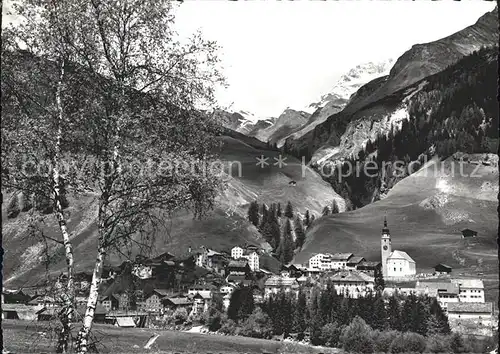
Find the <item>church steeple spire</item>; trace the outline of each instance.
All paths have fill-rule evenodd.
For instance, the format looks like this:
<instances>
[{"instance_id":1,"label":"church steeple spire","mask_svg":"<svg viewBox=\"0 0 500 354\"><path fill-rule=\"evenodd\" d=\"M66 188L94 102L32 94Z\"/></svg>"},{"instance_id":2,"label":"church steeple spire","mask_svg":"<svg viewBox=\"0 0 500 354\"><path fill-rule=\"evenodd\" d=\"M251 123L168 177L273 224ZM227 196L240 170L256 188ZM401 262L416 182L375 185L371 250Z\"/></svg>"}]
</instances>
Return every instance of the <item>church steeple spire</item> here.
<instances>
[{"instance_id":1,"label":"church steeple spire","mask_svg":"<svg viewBox=\"0 0 500 354\"><path fill-rule=\"evenodd\" d=\"M382 230L382 233L387 233L388 235L389 231L389 228L388 228L386 216L384 216L384 226Z\"/></svg>"}]
</instances>

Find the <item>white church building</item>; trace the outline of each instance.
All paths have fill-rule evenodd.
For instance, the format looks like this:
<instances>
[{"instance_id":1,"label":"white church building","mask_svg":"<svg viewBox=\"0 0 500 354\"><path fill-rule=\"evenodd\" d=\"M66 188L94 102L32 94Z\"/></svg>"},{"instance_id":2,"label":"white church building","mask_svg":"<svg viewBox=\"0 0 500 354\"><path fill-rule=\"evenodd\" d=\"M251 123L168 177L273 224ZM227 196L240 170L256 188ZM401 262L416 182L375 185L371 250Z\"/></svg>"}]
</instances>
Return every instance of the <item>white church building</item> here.
<instances>
[{"instance_id":1,"label":"white church building","mask_svg":"<svg viewBox=\"0 0 500 354\"><path fill-rule=\"evenodd\" d=\"M416 275L416 263L406 252L397 250L392 251L392 244L390 232L387 226L387 220L384 218L384 227L382 230L381 245L382 267L383 276L387 279L409 278Z\"/></svg>"}]
</instances>

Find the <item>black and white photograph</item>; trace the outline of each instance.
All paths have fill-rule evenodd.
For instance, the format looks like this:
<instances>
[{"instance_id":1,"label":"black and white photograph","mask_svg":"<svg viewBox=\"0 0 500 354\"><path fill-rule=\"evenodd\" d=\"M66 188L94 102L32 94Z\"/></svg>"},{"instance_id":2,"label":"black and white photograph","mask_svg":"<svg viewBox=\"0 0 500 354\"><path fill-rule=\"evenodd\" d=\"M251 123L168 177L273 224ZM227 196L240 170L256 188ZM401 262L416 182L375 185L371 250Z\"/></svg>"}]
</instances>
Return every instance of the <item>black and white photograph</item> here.
<instances>
[{"instance_id":1,"label":"black and white photograph","mask_svg":"<svg viewBox=\"0 0 500 354\"><path fill-rule=\"evenodd\" d=\"M2 354L35 353L268 354L499 353L499 99L499 21L497 1L357 0L3 0L1 30L1 121L2 283L1 306Z\"/></svg>"}]
</instances>

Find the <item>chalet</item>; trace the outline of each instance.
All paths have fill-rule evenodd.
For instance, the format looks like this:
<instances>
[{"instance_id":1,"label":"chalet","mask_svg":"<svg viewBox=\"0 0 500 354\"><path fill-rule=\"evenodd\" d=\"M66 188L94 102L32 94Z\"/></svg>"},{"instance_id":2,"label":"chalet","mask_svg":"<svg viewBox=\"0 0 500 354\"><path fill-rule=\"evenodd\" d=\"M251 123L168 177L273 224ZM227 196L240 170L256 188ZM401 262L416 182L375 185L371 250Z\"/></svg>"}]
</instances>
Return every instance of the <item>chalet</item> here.
<instances>
[{"instance_id":1,"label":"chalet","mask_svg":"<svg viewBox=\"0 0 500 354\"><path fill-rule=\"evenodd\" d=\"M451 303L455 303L460 301L459 296L460 290L458 285L451 282L427 282L417 281L415 288L418 292L431 296L435 295L442 308L446 310L450 302ZM433 291L434 291L434 294L428 293Z\"/></svg>"},{"instance_id":2,"label":"chalet","mask_svg":"<svg viewBox=\"0 0 500 354\"><path fill-rule=\"evenodd\" d=\"M56 307L57 305L56 301L53 297L46 295L38 295L28 302L28 305L34 306L38 305L42 305L44 307L49 308Z\"/></svg>"},{"instance_id":3,"label":"chalet","mask_svg":"<svg viewBox=\"0 0 500 354\"><path fill-rule=\"evenodd\" d=\"M208 309L209 304L211 300L211 296L206 294L203 294L197 293L192 297L193 303L193 314L197 314L206 312Z\"/></svg>"},{"instance_id":4,"label":"chalet","mask_svg":"<svg viewBox=\"0 0 500 354\"><path fill-rule=\"evenodd\" d=\"M367 261L362 261L356 266L356 270L367 274L373 277L377 274L377 273L382 271L382 266L381 262Z\"/></svg>"},{"instance_id":5,"label":"chalet","mask_svg":"<svg viewBox=\"0 0 500 354\"><path fill-rule=\"evenodd\" d=\"M450 274L452 271L452 267L449 266L445 264L441 263L437 265L434 268L436 274Z\"/></svg>"},{"instance_id":6,"label":"chalet","mask_svg":"<svg viewBox=\"0 0 500 354\"><path fill-rule=\"evenodd\" d=\"M288 277L299 278L303 273L300 269L295 266L295 265L292 264L288 266L284 265L283 265L280 273L282 277Z\"/></svg>"},{"instance_id":7,"label":"chalet","mask_svg":"<svg viewBox=\"0 0 500 354\"><path fill-rule=\"evenodd\" d=\"M151 294L150 294L145 298L144 305L144 310L148 312L153 312L158 313L162 311L163 309L163 305L162 300L166 297L172 294L168 291L163 289L154 289Z\"/></svg>"},{"instance_id":8,"label":"chalet","mask_svg":"<svg viewBox=\"0 0 500 354\"><path fill-rule=\"evenodd\" d=\"M230 294L225 294L223 297L223 306L225 310L227 310L229 306L230 302L231 296Z\"/></svg>"},{"instance_id":9,"label":"chalet","mask_svg":"<svg viewBox=\"0 0 500 354\"><path fill-rule=\"evenodd\" d=\"M164 307L165 308L174 311L178 308L186 308L189 312L193 305L193 301L189 299L186 297L168 297L161 300Z\"/></svg>"},{"instance_id":10,"label":"chalet","mask_svg":"<svg viewBox=\"0 0 500 354\"><path fill-rule=\"evenodd\" d=\"M152 262L155 263L161 263L166 261L170 261L174 260L175 256L172 254L168 252L165 252L151 259Z\"/></svg>"},{"instance_id":11,"label":"chalet","mask_svg":"<svg viewBox=\"0 0 500 354\"><path fill-rule=\"evenodd\" d=\"M11 319L28 320L32 321L37 319L39 313L45 309L42 305L37 305L33 306L24 304L8 303L3 303L2 306L2 319Z\"/></svg>"},{"instance_id":12,"label":"chalet","mask_svg":"<svg viewBox=\"0 0 500 354\"><path fill-rule=\"evenodd\" d=\"M459 294L460 302L473 302L484 303L485 301L484 284L482 280L478 279L452 279L451 282L459 286Z\"/></svg>"},{"instance_id":13,"label":"chalet","mask_svg":"<svg viewBox=\"0 0 500 354\"><path fill-rule=\"evenodd\" d=\"M228 263L228 264L226 268L226 276L231 274L238 275L247 275L251 273L251 270L247 260L233 260Z\"/></svg>"},{"instance_id":14,"label":"chalet","mask_svg":"<svg viewBox=\"0 0 500 354\"><path fill-rule=\"evenodd\" d=\"M99 304L97 304L95 309L94 316L94 322L97 323L105 323L105 318L109 310L107 309L103 306ZM85 314L86 310L86 305L77 305L76 310L80 318L83 318Z\"/></svg>"},{"instance_id":15,"label":"chalet","mask_svg":"<svg viewBox=\"0 0 500 354\"><path fill-rule=\"evenodd\" d=\"M195 295L198 293L205 297L210 298L211 298L215 289L215 286L210 284L206 284L204 285L195 285L189 288L188 291L188 295Z\"/></svg>"},{"instance_id":16,"label":"chalet","mask_svg":"<svg viewBox=\"0 0 500 354\"><path fill-rule=\"evenodd\" d=\"M82 306L87 304L87 302L88 298L85 296L75 296L75 302L78 307L78 305L82 305Z\"/></svg>"},{"instance_id":17,"label":"chalet","mask_svg":"<svg viewBox=\"0 0 500 354\"><path fill-rule=\"evenodd\" d=\"M14 292L6 292L2 293L3 299L3 303L10 304L26 304L31 300L31 296L27 294L26 294L21 290Z\"/></svg>"},{"instance_id":18,"label":"chalet","mask_svg":"<svg viewBox=\"0 0 500 354\"><path fill-rule=\"evenodd\" d=\"M452 303L448 304L447 314L450 326L452 331L465 334L470 334L488 336L492 336L493 314L493 304L489 302L487 303L469 303L459 302L457 303Z\"/></svg>"},{"instance_id":19,"label":"chalet","mask_svg":"<svg viewBox=\"0 0 500 354\"><path fill-rule=\"evenodd\" d=\"M131 298L127 292L122 292L118 294L114 294L118 301L118 309L127 311L129 310L133 310L134 305Z\"/></svg>"},{"instance_id":20,"label":"chalet","mask_svg":"<svg viewBox=\"0 0 500 354\"><path fill-rule=\"evenodd\" d=\"M289 185L292 186L296 186L297 182L296 184L296 181L292 180L293 181L289 181Z\"/></svg>"},{"instance_id":21,"label":"chalet","mask_svg":"<svg viewBox=\"0 0 500 354\"><path fill-rule=\"evenodd\" d=\"M357 256L350 257L346 264L346 269L352 270L356 270L358 265L366 260L365 259L365 258Z\"/></svg>"},{"instance_id":22,"label":"chalet","mask_svg":"<svg viewBox=\"0 0 500 354\"><path fill-rule=\"evenodd\" d=\"M224 295L227 294L232 294L235 288L235 285L230 283L227 284L220 287L219 292Z\"/></svg>"},{"instance_id":23,"label":"chalet","mask_svg":"<svg viewBox=\"0 0 500 354\"><path fill-rule=\"evenodd\" d=\"M354 298L362 297L373 291L375 282L374 278L364 273L356 271L341 271L329 277L330 278L336 291L340 294Z\"/></svg>"},{"instance_id":24,"label":"chalet","mask_svg":"<svg viewBox=\"0 0 500 354\"><path fill-rule=\"evenodd\" d=\"M235 247L231 249L231 257L235 260L241 260L246 259L251 271L258 271L260 267L260 259L258 253L258 247L253 245L249 245L244 249L240 247Z\"/></svg>"},{"instance_id":25,"label":"chalet","mask_svg":"<svg viewBox=\"0 0 500 354\"><path fill-rule=\"evenodd\" d=\"M151 276L156 279L160 281L165 281L169 282L173 285L175 277L176 269L176 263L171 260L167 260L169 261L165 261L161 262L156 266L152 268L152 272Z\"/></svg>"},{"instance_id":26,"label":"chalet","mask_svg":"<svg viewBox=\"0 0 500 354\"><path fill-rule=\"evenodd\" d=\"M118 309L119 301L118 299L115 295L111 294L106 296L102 296L98 298L98 303L102 306L108 311L114 310Z\"/></svg>"},{"instance_id":27,"label":"chalet","mask_svg":"<svg viewBox=\"0 0 500 354\"><path fill-rule=\"evenodd\" d=\"M247 278L247 277L248 276L235 274L231 274L227 276L226 281L230 284L234 286L250 286L252 282L252 280Z\"/></svg>"},{"instance_id":28,"label":"chalet","mask_svg":"<svg viewBox=\"0 0 500 354\"><path fill-rule=\"evenodd\" d=\"M295 278L275 276L272 276L266 280L264 286L264 297L266 298L270 296L271 294L275 294L281 291L288 292L297 292L299 289L299 284Z\"/></svg>"},{"instance_id":29,"label":"chalet","mask_svg":"<svg viewBox=\"0 0 500 354\"><path fill-rule=\"evenodd\" d=\"M332 269L337 269L337 270L341 269L345 269L347 267L347 263L355 256L351 253L336 253L331 257L332 265Z\"/></svg>"},{"instance_id":30,"label":"chalet","mask_svg":"<svg viewBox=\"0 0 500 354\"><path fill-rule=\"evenodd\" d=\"M462 235L462 238L466 238L477 237L478 232L467 228L461 231Z\"/></svg>"}]
</instances>

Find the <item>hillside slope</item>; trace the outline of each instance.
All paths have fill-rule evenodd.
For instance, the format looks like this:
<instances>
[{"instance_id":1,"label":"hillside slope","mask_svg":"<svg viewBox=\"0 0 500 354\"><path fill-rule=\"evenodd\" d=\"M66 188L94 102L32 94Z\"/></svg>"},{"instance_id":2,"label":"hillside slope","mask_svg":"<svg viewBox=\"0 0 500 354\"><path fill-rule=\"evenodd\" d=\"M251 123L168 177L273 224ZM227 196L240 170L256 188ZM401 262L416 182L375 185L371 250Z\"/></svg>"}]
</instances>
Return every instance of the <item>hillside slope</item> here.
<instances>
[{"instance_id":1,"label":"hillside slope","mask_svg":"<svg viewBox=\"0 0 500 354\"><path fill-rule=\"evenodd\" d=\"M475 275L479 272L497 275L497 260L496 247L497 225L498 166L485 166L466 163L462 165L463 176L460 175L460 166L451 158L442 162L437 159L431 160L420 170L396 184L385 199L373 203L354 211L323 217L316 220L314 226L308 230L304 247L294 260L297 263L305 263L314 253L333 252L350 252L374 261L380 261L380 239L384 216L386 216L391 233L393 249L405 250L417 263L417 272L425 271L442 262L452 266L457 274L461 271ZM460 229L469 228L478 231L478 238L471 241L462 239Z\"/></svg>"}]
</instances>

